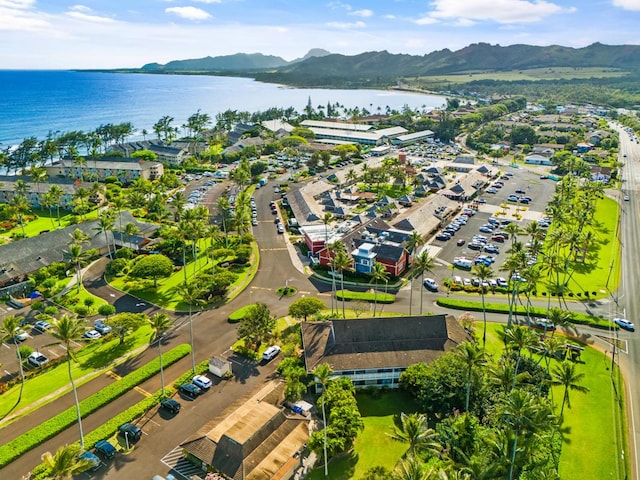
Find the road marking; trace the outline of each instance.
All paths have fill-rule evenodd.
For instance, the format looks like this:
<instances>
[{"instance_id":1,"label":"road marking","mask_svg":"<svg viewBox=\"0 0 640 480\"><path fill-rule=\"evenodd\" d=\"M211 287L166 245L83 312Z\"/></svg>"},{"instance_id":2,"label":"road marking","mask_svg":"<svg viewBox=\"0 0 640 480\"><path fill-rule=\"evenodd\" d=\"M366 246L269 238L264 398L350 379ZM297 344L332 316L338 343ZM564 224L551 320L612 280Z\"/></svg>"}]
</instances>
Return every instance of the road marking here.
<instances>
[{"instance_id":1,"label":"road marking","mask_svg":"<svg viewBox=\"0 0 640 480\"><path fill-rule=\"evenodd\" d=\"M5 348L10 349L9 345L8 345L4 343L2 343L2 346Z\"/></svg>"},{"instance_id":2,"label":"road marking","mask_svg":"<svg viewBox=\"0 0 640 480\"><path fill-rule=\"evenodd\" d=\"M134 387L134 390L143 395L143 396L150 397L153 395L140 387L139 386L135 386L137 387Z\"/></svg>"},{"instance_id":3,"label":"road marking","mask_svg":"<svg viewBox=\"0 0 640 480\"><path fill-rule=\"evenodd\" d=\"M110 370L105 373L106 375L111 377L116 380L121 380L119 379L123 378L114 372Z\"/></svg>"},{"instance_id":4,"label":"road marking","mask_svg":"<svg viewBox=\"0 0 640 480\"><path fill-rule=\"evenodd\" d=\"M274 289L266 287L262 287L252 286L251 289L262 290L271 291Z\"/></svg>"},{"instance_id":5,"label":"road marking","mask_svg":"<svg viewBox=\"0 0 640 480\"><path fill-rule=\"evenodd\" d=\"M278 247L276 248L260 249L261 253L263 251L286 251L289 249L286 247Z\"/></svg>"}]
</instances>

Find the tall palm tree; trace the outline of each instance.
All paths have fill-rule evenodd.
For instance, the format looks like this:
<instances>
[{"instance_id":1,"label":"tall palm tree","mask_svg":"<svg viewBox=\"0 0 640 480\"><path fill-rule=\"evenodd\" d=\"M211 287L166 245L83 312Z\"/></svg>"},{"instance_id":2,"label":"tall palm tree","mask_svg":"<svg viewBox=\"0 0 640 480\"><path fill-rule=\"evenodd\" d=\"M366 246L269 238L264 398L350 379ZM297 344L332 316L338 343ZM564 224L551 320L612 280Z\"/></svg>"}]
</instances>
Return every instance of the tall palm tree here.
<instances>
[{"instance_id":1,"label":"tall palm tree","mask_svg":"<svg viewBox=\"0 0 640 480\"><path fill-rule=\"evenodd\" d=\"M148 317L148 321L153 331L150 341L152 343L157 339L158 345L160 371L162 394L164 397L165 391L165 387L162 356L162 342L164 334L173 324L173 320L165 313L158 313L151 317Z\"/></svg>"},{"instance_id":2,"label":"tall palm tree","mask_svg":"<svg viewBox=\"0 0 640 480\"><path fill-rule=\"evenodd\" d=\"M335 310L337 310L336 285L336 280L335 276L336 266L335 262L336 256L338 252L344 250L344 245L341 241L337 241L327 245L327 254L329 258L331 267L332 289L332 298L331 307L332 315L334 312L334 304L335 306Z\"/></svg>"},{"instance_id":3,"label":"tall palm tree","mask_svg":"<svg viewBox=\"0 0 640 480\"><path fill-rule=\"evenodd\" d=\"M395 468L393 476L393 480L428 480L435 479L435 473L432 468L428 469L422 461L421 459L412 456L401 460Z\"/></svg>"},{"instance_id":4,"label":"tall palm tree","mask_svg":"<svg viewBox=\"0 0 640 480\"><path fill-rule=\"evenodd\" d=\"M15 315L8 315L4 320L0 328L0 344L5 342L8 343L12 340L16 348L16 352L19 363L19 369L21 380L21 386L17 403L21 402L24 386L25 378L21 354L17 339L15 339L16 331L20 326L21 322Z\"/></svg>"},{"instance_id":5,"label":"tall palm tree","mask_svg":"<svg viewBox=\"0 0 640 480\"><path fill-rule=\"evenodd\" d=\"M547 315L547 319L551 322L556 326L560 326L564 328L571 326L572 312L566 311L558 307L553 307L548 310ZM552 337L555 333L555 329L552 333Z\"/></svg>"},{"instance_id":6,"label":"tall palm tree","mask_svg":"<svg viewBox=\"0 0 640 480\"><path fill-rule=\"evenodd\" d=\"M434 267L434 259L430 257L427 251L425 249L414 261L413 269L415 270L416 274L420 273L421 283L420 308L420 316L423 312L423 294L424 290L423 286L425 272L431 272Z\"/></svg>"},{"instance_id":7,"label":"tall palm tree","mask_svg":"<svg viewBox=\"0 0 640 480\"><path fill-rule=\"evenodd\" d=\"M49 177L47 171L42 167L32 167L30 170L30 174L32 181L36 186L36 191L39 197L40 192L39 188L39 184L46 182Z\"/></svg>"},{"instance_id":8,"label":"tall palm tree","mask_svg":"<svg viewBox=\"0 0 640 480\"><path fill-rule=\"evenodd\" d=\"M183 301L189 305L189 320L190 340L191 350L192 368L194 374L195 372L195 357L193 337L192 310L194 305L198 304L201 301L200 298L202 291L196 283L188 283L186 282L175 286L176 293L183 299Z\"/></svg>"},{"instance_id":9,"label":"tall palm tree","mask_svg":"<svg viewBox=\"0 0 640 480\"><path fill-rule=\"evenodd\" d=\"M139 231L139 229L137 225L132 222L128 222L125 226L124 229L124 233L126 237L126 243L130 245L130 240L132 236L136 235Z\"/></svg>"},{"instance_id":10,"label":"tall palm tree","mask_svg":"<svg viewBox=\"0 0 640 480\"><path fill-rule=\"evenodd\" d=\"M96 226L93 230L97 231L96 236L100 234L100 233L104 234L105 240L108 250L108 255L111 260L113 258L109 241L109 237L106 232L112 231L115 225L115 219L113 211L109 209L104 209L100 214Z\"/></svg>"},{"instance_id":11,"label":"tall palm tree","mask_svg":"<svg viewBox=\"0 0 640 480\"><path fill-rule=\"evenodd\" d=\"M564 389L563 399L559 416L562 420L565 405L571 409L569 391L571 390L583 393L589 392L588 388L578 384L586 375L582 372L577 372L575 364L564 360L561 364L556 366L552 371L552 385L563 387Z\"/></svg>"},{"instance_id":12,"label":"tall palm tree","mask_svg":"<svg viewBox=\"0 0 640 480\"><path fill-rule=\"evenodd\" d=\"M414 230L411 234L407 241L407 250L408 250L412 260L412 265L415 260L419 246L424 243L424 239L418 232ZM412 311L412 303L414 271L410 269L409 273L410 287L410 293L409 314L411 317Z\"/></svg>"},{"instance_id":13,"label":"tall palm tree","mask_svg":"<svg viewBox=\"0 0 640 480\"><path fill-rule=\"evenodd\" d=\"M484 344L482 349L479 349L475 343L465 342L460 345L456 351L456 353L464 362L467 369L467 383L466 388L465 411L468 412L469 408L470 396L472 380L473 370L476 367L484 365L487 361L486 354L484 350Z\"/></svg>"},{"instance_id":14,"label":"tall palm tree","mask_svg":"<svg viewBox=\"0 0 640 480\"><path fill-rule=\"evenodd\" d=\"M522 356L522 350L531 348L537 341L537 337L527 328L519 326L513 326L504 330L504 341L508 350L516 353L516 361L514 371L514 378L512 388L515 388L515 383L519 368L520 363Z\"/></svg>"},{"instance_id":15,"label":"tall palm tree","mask_svg":"<svg viewBox=\"0 0 640 480\"><path fill-rule=\"evenodd\" d=\"M375 262L370 273L371 275L371 281L373 281L375 285L374 290L374 307L373 316L375 317L376 313L377 301L377 287L379 281L388 281L389 275L384 265L379 262Z\"/></svg>"},{"instance_id":16,"label":"tall palm tree","mask_svg":"<svg viewBox=\"0 0 640 480\"><path fill-rule=\"evenodd\" d=\"M437 436L435 431L428 427L427 417L423 414L415 413L407 414L401 412L398 425L394 427L394 431L390 438L396 441L406 443L410 446L403 457L415 457L419 451L429 450L435 453L440 453L441 447L435 440Z\"/></svg>"},{"instance_id":17,"label":"tall palm tree","mask_svg":"<svg viewBox=\"0 0 640 480\"><path fill-rule=\"evenodd\" d=\"M344 275L345 271L350 269L352 265L352 259L343 248L337 252L334 258L334 268L340 272L341 290L343 294L342 299L342 310L343 318L346 318L345 311L344 279Z\"/></svg>"},{"instance_id":18,"label":"tall palm tree","mask_svg":"<svg viewBox=\"0 0 640 480\"><path fill-rule=\"evenodd\" d=\"M480 281L480 289L482 301L483 321L483 335L482 339L483 343L483 348L485 347L486 343L487 319L486 321L485 295L485 289L484 285L486 280L493 277L494 273L492 268L483 263L474 266L474 272L476 276Z\"/></svg>"},{"instance_id":19,"label":"tall palm tree","mask_svg":"<svg viewBox=\"0 0 640 480\"><path fill-rule=\"evenodd\" d=\"M80 438L80 446L84 450L84 438L82 425L82 421L77 392L71 369L71 361L73 358L71 343L80 339L85 332L83 322L77 318L64 314L57 320L53 320L52 328L50 332L54 337L62 342L66 350L68 373L73 392L78 422Z\"/></svg>"},{"instance_id":20,"label":"tall palm tree","mask_svg":"<svg viewBox=\"0 0 640 480\"><path fill-rule=\"evenodd\" d=\"M86 254L83 250L82 245L71 243L67 252L66 252L70 262L74 264L76 268L76 275L77 289L78 293L80 292L82 281L81 262L86 258Z\"/></svg>"},{"instance_id":21,"label":"tall palm tree","mask_svg":"<svg viewBox=\"0 0 640 480\"><path fill-rule=\"evenodd\" d=\"M174 219L175 222L179 223L181 219L184 209L186 205L187 201L184 191L177 191L173 196L172 204L175 210Z\"/></svg>"},{"instance_id":22,"label":"tall palm tree","mask_svg":"<svg viewBox=\"0 0 640 480\"><path fill-rule=\"evenodd\" d=\"M85 471L92 467L93 463L90 460L79 457L83 451L83 447L75 443L68 445L61 446L54 455L47 451L41 457L44 464L49 469L49 473L46 479L53 480L68 480L76 475Z\"/></svg>"},{"instance_id":23,"label":"tall palm tree","mask_svg":"<svg viewBox=\"0 0 640 480\"><path fill-rule=\"evenodd\" d=\"M327 426L325 404L325 394L326 388L330 380L331 374L334 372L328 363L323 363L318 365L312 370L312 374L314 377L314 383L321 385L322 389L321 401L322 403L323 425L324 439L323 447L324 467L324 474L326 478L328 475L327 442Z\"/></svg>"},{"instance_id":24,"label":"tall palm tree","mask_svg":"<svg viewBox=\"0 0 640 480\"><path fill-rule=\"evenodd\" d=\"M14 213L22 230L22 234L26 237L25 227L24 220L24 215L29 212L30 208L31 208L29 202L25 196L17 194L15 194L12 199L10 205L10 211Z\"/></svg>"},{"instance_id":25,"label":"tall palm tree","mask_svg":"<svg viewBox=\"0 0 640 480\"><path fill-rule=\"evenodd\" d=\"M63 198L65 194L61 187L57 185L51 185L48 191L48 194L50 197L52 205L56 206L57 216L59 226L60 224L60 205Z\"/></svg>"},{"instance_id":26,"label":"tall palm tree","mask_svg":"<svg viewBox=\"0 0 640 480\"><path fill-rule=\"evenodd\" d=\"M121 213L125 208L127 204L126 199L122 196L118 195L111 199L111 203L112 207L116 210L119 224L119 230L122 234L123 230L122 221L122 217Z\"/></svg>"}]
</instances>

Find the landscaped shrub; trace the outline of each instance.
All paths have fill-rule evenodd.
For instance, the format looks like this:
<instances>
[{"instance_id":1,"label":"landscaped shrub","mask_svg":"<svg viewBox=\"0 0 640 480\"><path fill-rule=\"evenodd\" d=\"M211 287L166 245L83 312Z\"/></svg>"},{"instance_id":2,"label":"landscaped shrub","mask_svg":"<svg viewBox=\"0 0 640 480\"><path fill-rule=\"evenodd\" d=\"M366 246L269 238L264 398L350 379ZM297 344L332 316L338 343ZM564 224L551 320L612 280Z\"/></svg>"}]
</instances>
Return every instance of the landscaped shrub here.
<instances>
[{"instance_id":1,"label":"landscaped shrub","mask_svg":"<svg viewBox=\"0 0 640 480\"><path fill-rule=\"evenodd\" d=\"M53 306L49 306L44 309L44 314L51 316L55 315L58 313L58 309L57 307L52 305Z\"/></svg>"},{"instance_id":2,"label":"landscaped shrub","mask_svg":"<svg viewBox=\"0 0 640 480\"><path fill-rule=\"evenodd\" d=\"M109 275L118 275L126 269L128 265L128 259L120 257L109 262L106 268L106 273Z\"/></svg>"},{"instance_id":3,"label":"landscaped shrub","mask_svg":"<svg viewBox=\"0 0 640 480\"><path fill-rule=\"evenodd\" d=\"M12 440L0 446L0 468L5 466L16 458L73 425L77 420L75 405ZM159 359L156 358L140 368L125 376L121 380L110 385L80 402L81 416L85 417L112 401L159 372ZM167 367L190 353L190 345L182 344L169 351L163 355L163 365Z\"/></svg>"},{"instance_id":4,"label":"landscaped shrub","mask_svg":"<svg viewBox=\"0 0 640 480\"><path fill-rule=\"evenodd\" d=\"M229 315L228 320L231 323L237 323L244 319L247 314L249 310L254 304L250 304L243 307L242 307L233 312Z\"/></svg>"},{"instance_id":5,"label":"landscaped shrub","mask_svg":"<svg viewBox=\"0 0 640 480\"><path fill-rule=\"evenodd\" d=\"M89 309L86 305L76 305L73 310L78 316L83 317L88 315L90 310Z\"/></svg>"},{"instance_id":6,"label":"landscaped shrub","mask_svg":"<svg viewBox=\"0 0 640 480\"><path fill-rule=\"evenodd\" d=\"M91 306L95 303L95 298L91 297L86 297L83 301L84 305L87 306L90 310Z\"/></svg>"},{"instance_id":7,"label":"landscaped shrub","mask_svg":"<svg viewBox=\"0 0 640 480\"><path fill-rule=\"evenodd\" d=\"M44 303L41 301L36 301L31 304L31 308L34 310L38 311L42 311L44 308Z\"/></svg>"},{"instance_id":8,"label":"landscaped shrub","mask_svg":"<svg viewBox=\"0 0 640 480\"><path fill-rule=\"evenodd\" d=\"M365 301L372 302L376 301L377 303L390 304L395 302L395 295L381 292L378 292L377 294L366 292L357 292L345 290L336 290L336 298L341 301L343 298L347 301Z\"/></svg>"}]
</instances>

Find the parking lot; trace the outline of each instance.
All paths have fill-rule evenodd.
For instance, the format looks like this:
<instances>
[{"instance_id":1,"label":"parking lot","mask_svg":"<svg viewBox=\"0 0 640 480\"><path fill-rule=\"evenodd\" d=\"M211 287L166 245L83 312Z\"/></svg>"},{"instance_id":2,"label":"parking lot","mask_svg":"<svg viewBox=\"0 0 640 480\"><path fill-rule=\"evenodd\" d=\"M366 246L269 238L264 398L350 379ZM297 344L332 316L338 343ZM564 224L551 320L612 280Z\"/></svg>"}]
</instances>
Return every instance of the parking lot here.
<instances>
[{"instance_id":1,"label":"parking lot","mask_svg":"<svg viewBox=\"0 0 640 480\"><path fill-rule=\"evenodd\" d=\"M504 242L495 236L504 230L507 223L515 223L523 230L528 223L543 219L547 202L551 199L555 191L555 182L524 170L507 167L497 179L491 182L489 188L497 181L504 185L494 187L496 193L483 193L478 196L477 202L466 203L464 207L472 207L476 214L471 215L448 240L432 240L437 261L432 276L441 286L445 278L457 276L471 280L473 274L470 269L460 269L453 266L457 258L463 257L471 261L472 266L480 256L490 257L485 263L493 269L496 277L507 277L507 272L500 272L501 267L508 255L506 251L511 247L512 237L504 238ZM527 204L508 200L509 195L527 196L532 199ZM528 236L521 234L516 239L525 244L531 240ZM486 237L486 241L472 241L477 234ZM439 233L443 232L448 225L455 221L459 215L445 224ZM486 245L496 246L497 250L490 252L486 251ZM497 224L496 228L481 228L491 223ZM522 218L517 220L516 213L521 214ZM509 205L505 210L500 205ZM481 243L485 244L478 249Z\"/></svg>"}]
</instances>

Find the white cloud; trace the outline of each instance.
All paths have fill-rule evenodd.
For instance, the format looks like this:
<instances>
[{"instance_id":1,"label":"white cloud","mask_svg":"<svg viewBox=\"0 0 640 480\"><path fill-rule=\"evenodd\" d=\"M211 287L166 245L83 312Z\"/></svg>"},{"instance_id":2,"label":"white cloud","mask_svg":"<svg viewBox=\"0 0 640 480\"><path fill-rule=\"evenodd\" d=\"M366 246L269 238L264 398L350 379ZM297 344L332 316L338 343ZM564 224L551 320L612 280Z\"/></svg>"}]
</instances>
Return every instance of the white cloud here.
<instances>
[{"instance_id":1,"label":"white cloud","mask_svg":"<svg viewBox=\"0 0 640 480\"><path fill-rule=\"evenodd\" d=\"M390 14L386 14L388 15L384 15L384 18L390 20L394 20L396 17L397 16Z\"/></svg>"},{"instance_id":2,"label":"white cloud","mask_svg":"<svg viewBox=\"0 0 640 480\"><path fill-rule=\"evenodd\" d=\"M202 9L190 6L184 7L174 7L166 8L165 11L167 13L174 14L182 18L195 21L200 20L204 20L210 18L211 16L209 13Z\"/></svg>"},{"instance_id":3,"label":"white cloud","mask_svg":"<svg viewBox=\"0 0 640 480\"><path fill-rule=\"evenodd\" d=\"M345 22L328 22L326 25L329 27L339 29L343 29L362 28L367 27L365 23L361 21L357 21L359 22L351 22L353 23Z\"/></svg>"},{"instance_id":4,"label":"white cloud","mask_svg":"<svg viewBox=\"0 0 640 480\"><path fill-rule=\"evenodd\" d=\"M94 14L92 9L86 6L82 5L74 5L66 12L66 16L78 20L87 22L98 23L110 23L114 21L112 18L104 16Z\"/></svg>"},{"instance_id":5,"label":"white cloud","mask_svg":"<svg viewBox=\"0 0 640 480\"><path fill-rule=\"evenodd\" d=\"M616 7L619 7L626 10L640 11L640 0L612 0L612 5Z\"/></svg>"},{"instance_id":6,"label":"white cloud","mask_svg":"<svg viewBox=\"0 0 640 480\"><path fill-rule=\"evenodd\" d=\"M352 15L357 16L365 18L370 17L373 15L373 11L369 9L363 9L361 10L353 11L349 14Z\"/></svg>"},{"instance_id":7,"label":"white cloud","mask_svg":"<svg viewBox=\"0 0 640 480\"><path fill-rule=\"evenodd\" d=\"M29 8L35 4L35 0L0 0L0 8L15 9L24 9Z\"/></svg>"},{"instance_id":8,"label":"white cloud","mask_svg":"<svg viewBox=\"0 0 640 480\"><path fill-rule=\"evenodd\" d=\"M556 4L541 0L435 0L431 4L436 9L428 14L431 18L460 21L466 24L470 21L494 21L500 23L531 23L538 22L551 15L562 13L574 13L575 8L564 8Z\"/></svg>"},{"instance_id":9,"label":"white cloud","mask_svg":"<svg viewBox=\"0 0 640 480\"><path fill-rule=\"evenodd\" d=\"M421 25L426 25L438 23L437 19L430 16L424 16L412 21L416 24Z\"/></svg>"},{"instance_id":10,"label":"white cloud","mask_svg":"<svg viewBox=\"0 0 640 480\"><path fill-rule=\"evenodd\" d=\"M218 4L221 3L221 0L193 0L194 2L199 3L211 4L216 3Z\"/></svg>"}]
</instances>

